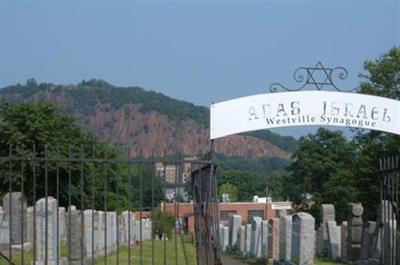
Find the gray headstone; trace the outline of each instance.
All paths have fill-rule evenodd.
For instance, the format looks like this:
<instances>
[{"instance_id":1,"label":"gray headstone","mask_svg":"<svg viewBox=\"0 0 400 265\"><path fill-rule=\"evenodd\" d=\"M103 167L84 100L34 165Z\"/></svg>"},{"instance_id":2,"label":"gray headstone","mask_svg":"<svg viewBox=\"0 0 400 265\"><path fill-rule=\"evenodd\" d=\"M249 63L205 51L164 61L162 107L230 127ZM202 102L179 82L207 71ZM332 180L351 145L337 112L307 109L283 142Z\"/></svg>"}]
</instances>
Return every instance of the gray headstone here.
<instances>
[{"instance_id":1,"label":"gray headstone","mask_svg":"<svg viewBox=\"0 0 400 265\"><path fill-rule=\"evenodd\" d=\"M10 239L9 234L10 236L9 229L9 219L4 212L2 208L0 211L0 245L1 245L5 246L10 244Z\"/></svg>"},{"instance_id":2,"label":"gray headstone","mask_svg":"<svg viewBox=\"0 0 400 265\"><path fill-rule=\"evenodd\" d=\"M360 260L366 260L372 257L372 248L374 233L376 229L376 222L373 222L369 221L363 230L362 245L361 249Z\"/></svg>"},{"instance_id":3,"label":"gray headstone","mask_svg":"<svg viewBox=\"0 0 400 265\"><path fill-rule=\"evenodd\" d=\"M246 231L245 236L246 234L245 247L246 256L250 256L251 254L251 233L252 229L251 228L251 224L246 224L245 229Z\"/></svg>"},{"instance_id":4,"label":"gray headstone","mask_svg":"<svg viewBox=\"0 0 400 265\"><path fill-rule=\"evenodd\" d=\"M362 218L363 210L361 203L350 203L348 206L348 225L347 248L347 260L352 261L359 259L361 250L362 237L363 229L363 222Z\"/></svg>"},{"instance_id":5,"label":"gray headstone","mask_svg":"<svg viewBox=\"0 0 400 265\"><path fill-rule=\"evenodd\" d=\"M70 208L69 207L67 215L67 252L68 262L71 262L71 264L79 265L81 260L84 261L86 255L85 242L85 231L82 231L82 220L81 221L82 215L81 211Z\"/></svg>"},{"instance_id":6,"label":"gray headstone","mask_svg":"<svg viewBox=\"0 0 400 265\"><path fill-rule=\"evenodd\" d=\"M31 206L27 208L27 242L33 244L34 232L34 208L35 207Z\"/></svg>"},{"instance_id":7,"label":"gray headstone","mask_svg":"<svg viewBox=\"0 0 400 265\"><path fill-rule=\"evenodd\" d=\"M268 252L269 234L269 224L267 220L263 220L261 226L261 231L262 235L261 240L261 258L264 260L268 259Z\"/></svg>"},{"instance_id":8,"label":"gray headstone","mask_svg":"<svg viewBox=\"0 0 400 265\"><path fill-rule=\"evenodd\" d=\"M152 224L150 219L145 219L143 220L142 221L142 240L150 240L151 238ZM162 238L166 237L166 235L164 233Z\"/></svg>"},{"instance_id":9,"label":"gray headstone","mask_svg":"<svg viewBox=\"0 0 400 265\"><path fill-rule=\"evenodd\" d=\"M329 248L327 226L327 222L330 221L335 221L335 209L333 204L322 204L322 225L321 223L323 240L322 251L322 256L327 256L329 253Z\"/></svg>"},{"instance_id":10,"label":"gray headstone","mask_svg":"<svg viewBox=\"0 0 400 265\"><path fill-rule=\"evenodd\" d=\"M254 258L261 258L261 225L262 219L259 217L253 217L251 225L252 230L251 233L251 244L250 248L251 256Z\"/></svg>"},{"instance_id":11,"label":"gray headstone","mask_svg":"<svg viewBox=\"0 0 400 265\"><path fill-rule=\"evenodd\" d=\"M229 244L229 228L224 226L222 229L223 240L222 241L222 251L227 251L227 248Z\"/></svg>"},{"instance_id":12,"label":"gray headstone","mask_svg":"<svg viewBox=\"0 0 400 265\"><path fill-rule=\"evenodd\" d=\"M341 256L341 252L340 254L341 248L341 238L340 240L341 234L341 227L336 225L336 221L327 221L326 223L326 227L328 238L328 254L331 259L336 260L340 258Z\"/></svg>"},{"instance_id":13,"label":"gray headstone","mask_svg":"<svg viewBox=\"0 0 400 265\"><path fill-rule=\"evenodd\" d=\"M219 234L219 240L221 252L223 250L224 240L224 225L221 223L220 222L218 228Z\"/></svg>"},{"instance_id":14,"label":"gray headstone","mask_svg":"<svg viewBox=\"0 0 400 265\"><path fill-rule=\"evenodd\" d=\"M59 212L59 238L60 242L66 242L66 211L65 207L60 207L58 208Z\"/></svg>"},{"instance_id":15,"label":"gray headstone","mask_svg":"<svg viewBox=\"0 0 400 265\"><path fill-rule=\"evenodd\" d=\"M116 212L107 211L106 214L107 220L106 220L107 240L107 245L106 247L111 251L115 250L116 248L116 242L117 236L116 238L117 228L117 222L116 217L117 219Z\"/></svg>"},{"instance_id":16,"label":"gray headstone","mask_svg":"<svg viewBox=\"0 0 400 265\"><path fill-rule=\"evenodd\" d=\"M57 260L60 256L60 249L57 249L58 244L57 239L57 213L58 207L56 199L52 197L47 197L47 210L46 207L46 198L42 198L36 202L36 234L37 238L36 249L36 265L46 265L48 264L52 265L56 264ZM47 237L47 264L45 263L46 241ZM46 228L46 213L47 215L47 231Z\"/></svg>"},{"instance_id":17,"label":"gray headstone","mask_svg":"<svg viewBox=\"0 0 400 265\"><path fill-rule=\"evenodd\" d=\"M127 245L130 240L131 246L134 242L134 228L135 216L133 212L125 211L121 213L120 232L120 237L121 243L122 243Z\"/></svg>"},{"instance_id":18,"label":"gray headstone","mask_svg":"<svg viewBox=\"0 0 400 265\"><path fill-rule=\"evenodd\" d=\"M105 244L105 236L104 238L105 230L105 212L103 211L97 211L97 215L94 217L95 225L94 230L95 228L95 247L96 251L94 252L98 253L103 252Z\"/></svg>"},{"instance_id":19,"label":"gray headstone","mask_svg":"<svg viewBox=\"0 0 400 265\"><path fill-rule=\"evenodd\" d=\"M241 225L239 231L239 240L238 238L239 244L239 250L241 255L245 256L246 250L246 227L245 225Z\"/></svg>"},{"instance_id":20,"label":"gray headstone","mask_svg":"<svg viewBox=\"0 0 400 265\"><path fill-rule=\"evenodd\" d=\"M291 259L295 264L302 265L314 265L315 247L315 233L314 229L315 225L315 220L310 214L301 212L293 215L292 225L292 240Z\"/></svg>"},{"instance_id":21,"label":"gray headstone","mask_svg":"<svg viewBox=\"0 0 400 265\"><path fill-rule=\"evenodd\" d=\"M87 258L91 258L96 256L95 244L96 245L94 232L95 232L94 228L94 224L95 218L96 213L90 209L83 212L84 216L84 229L85 237L84 235L85 245L85 251Z\"/></svg>"},{"instance_id":22,"label":"gray headstone","mask_svg":"<svg viewBox=\"0 0 400 265\"><path fill-rule=\"evenodd\" d=\"M291 259L291 250L292 230L292 216L288 215L289 216L284 216L280 218L280 260L283 261L290 261Z\"/></svg>"},{"instance_id":23,"label":"gray headstone","mask_svg":"<svg viewBox=\"0 0 400 265\"><path fill-rule=\"evenodd\" d=\"M280 232L279 230L280 228L279 218L275 218L268 220L269 226L269 234L270 238L268 244L269 253L268 257L273 260L279 260L280 254L279 256L279 251L280 239L279 240Z\"/></svg>"},{"instance_id":24,"label":"gray headstone","mask_svg":"<svg viewBox=\"0 0 400 265\"><path fill-rule=\"evenodd\" d=\"M240 228L241 222L241 216L239 215L234 214L230 214L228 217L229 236L229 248L231 249L235 247L236 246L237 238L238 233Z\"/></svg>"},{"instance_id":25,"label":"gray headstone","mask_svg":"<svg viewBox=\"0 0 400 265\"><path fill-rule=\"evenodd\" d=\"M341 225L341 258L343 261L347 260L347 238L348 226L347 221L343 221Z\"/></svg>"},{"instance_id":26,"label":"gray headstone","mask_svg":"<svg viewBox=\"0 0 400 265\"><path fill-rule=\"evenodd\" d=\"M383 262L388 262L388 264L393 264L400 255L398 251L390 251L398 249L398 243L392 235L396 233L397 228L396 223L395 216L392 204L386 200L382 200L379 207L378 216L376 227L372 240L371 255L374 258L379 258L381 255L389 258Z\"/></svg>"},{"instance_id":27,"label":"gray headstone","mask_svg":"<svg viewBox=\"0 0 400 265\"><path fill-rule=\"evenodd\" d=\"M4 212L9 221L11 217L11 242L13 245L20 244L27 241L27 204L25 196L19 192L11 192L13 193L8 193L4 196L3 201ZM11 202L11 208L9 207Z\"/></svg>"}]
</instances>

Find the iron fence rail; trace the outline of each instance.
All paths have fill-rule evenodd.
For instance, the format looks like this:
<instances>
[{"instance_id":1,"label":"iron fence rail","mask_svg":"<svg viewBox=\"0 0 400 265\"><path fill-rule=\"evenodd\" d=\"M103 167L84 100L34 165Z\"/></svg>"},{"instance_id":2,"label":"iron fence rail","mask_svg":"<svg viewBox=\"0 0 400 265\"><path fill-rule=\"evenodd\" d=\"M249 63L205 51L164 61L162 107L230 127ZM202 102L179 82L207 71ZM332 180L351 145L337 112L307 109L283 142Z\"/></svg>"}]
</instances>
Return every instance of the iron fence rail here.
<instances>
[{"instance_id":1,"label":"iron fence rail","mask_svg":"<svg viewBox=\"0 0 400 265\"><path fill-rule=\"evenodd\" d=\"M50 150L46 144L38 153L36 145L29 149L9 145L8 152L0 151L0 177L2 184L0 192L7 202L3 209L0 221L0 263L44 265L52 264L98 264L102 259L102 264L138 264L142 265L155 264L196 264L196 258L189 255L183 236L182 221L179 214L179 202L185 200L181 190L186 184L181 173L188 167L190 171L204 170L201 177L208 181L208 187L204 186L200 187L200 194L207 193L204 189L211 190L212 196L204 197L213 205L207 213L208 219L214 224L218 215L214 208L217 203L213 170L205 170L214 168L211 156L200 156L196 159L186 159L177 153L172 157L127 158L129 151L108 153L104 150L96 150L95 146L70 146L62 151L58 145ZM170 218L167 214L165 206L167 202L173 203L173 232L169 231ZM195 214L196 231L207 229L208 221L204 223ZM208 247L196 232L196 251ZM163 164L163 174L157 175L155 169L158 162ZM166 186L174 189L174 198L167 198ZM167 166L172 169L172 181L167 179ZM100 223L105 225L101 235L96 230ZM211 258L200 256L205 253L197 253L197 261ZM32 205L32 213L27 214L27 205ZM195 198L194 209L201 203ZM55 218L51 208L55 204L56 209ZM103 248L98 249L96 244L101 241ZM60 212L60 207L66 207L66 213ZM161 235L162 244L157 240L156 235ZM147 223L151 226L150 231L145 231ZM65 234L60 239L60 232L63 228ZM64 217L66 225L62 227L61 221ZM119 231L123 224L127 231ZM215 252L208 251L207 255L216 255ZM127 220L123 219L124 212L128 216ZM193 176L194 181L203 181ZM44 205L39 207L39 198ZM89 213L87 220L84 212Z\"/></svg>"},{"instance_id":2,"label":"iron fence rail","mask_svg":"<svg viewBox=\"0 0 400 265\"><path fill-rule=\"evenodd\" d=\"M380 263L386 265L393 265L400 264L400 212L399 208L400 180L400 161L399 156L392 156L380 159L379 175L380 179L380 192L381 206L379 210L379 223L381 230L379 235L380 239Z\"/></svg>"}]
</instances>

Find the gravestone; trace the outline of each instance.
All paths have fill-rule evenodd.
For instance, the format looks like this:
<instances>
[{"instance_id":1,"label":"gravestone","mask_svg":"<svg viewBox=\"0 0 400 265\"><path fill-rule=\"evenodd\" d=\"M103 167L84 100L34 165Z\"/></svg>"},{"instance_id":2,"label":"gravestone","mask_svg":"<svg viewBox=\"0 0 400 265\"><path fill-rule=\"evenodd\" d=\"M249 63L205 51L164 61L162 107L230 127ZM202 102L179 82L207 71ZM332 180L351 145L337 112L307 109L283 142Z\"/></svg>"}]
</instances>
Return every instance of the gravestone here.
<instances>
[{"instance_id":1,"label":"gravestone","mask_svg":"<svg viewBox=\"0 0 400 265\"><path fill-rule=\"evenodd\" d=\"M222 251L224 243L223 241L224 239L224 234L223 236L224 229L223 231L224 225L221 223L220 222L218 227L219 237L219 242L221 251Z\"/></svg>"},{"instance_id":2,"label":"gravestone","mask_svg":"<svg viewBox=\"0 0 400 265\"><path fill-rule=\"evenodd\" d=\"M141 228L140 224L140 220L135 220L134 231L134 236L136 241L140 241L141 239L140 226ZM157 236L156 238L158 238Z\"/></svg>"},{"instance_id":3,"label":"gravestone","mask_svg":"<svg viewBox=\"0 0 400 265\"><path fill-rule=\"evenodd\" d=\"M34 232L34 208L35 207L31 206L27 208L27 242L30 242L28 243L33 244Z\"/></svg>"},{"instance_id":4,"label":"gravestone","mask_svg":"<svg viewBox=\"0 0 400 265\"><path fill-rule=\"evenodd\" d=\"M234 214L230 214L228 217L229 236L229 248L231 249L235 247L237 242L237 236L240 228L241 222L241 216L239 215Z\"/></svg>"},{"instance_id":5,"label":"gravestone","mask_svg":"<svg viewBox=\"0 0 400 265\"><path fill-rule=\"evenodd\" d=\"M64 207L60 207L58 208L59 214L59 239L61 243L67 242L66 241L66 208Z\"/></svg>"},{"instance_id":6,"label":"gravestone","mask_svg":"<svg viewBox=\"0 0 400 265\"><path fill-rule=\"evenodd\" d=\"M246 227L245 225L241 225L239 231L239 237L238 242L239 240L239 250L241 255L244 256L245 256L246 250Z\"/></svg>"},{"instance_id":7,"label":"gravestone","mask_svg":"<svg viewBox=\"0 0 400 265\"><path fill-rule=\"evenodd\" d=\"M372 255L372 243L374 235L374 233L376 229L376 222L374 222L368 221L367 226L364 227L363 231L362 244L360 257L359 259L361 260L365 260L369 259Z\"/></svg>"},{"instance_id":8,"label":"gravestone","mask_svg":"<svg viewBox=\"0 0 400 265\"><path fill-rule=\"evenodd\" d=\"M95 230L94 225L95 217L95 212L90 209L86 210L85 209L83 213L84 217L84 229L85 237L84 235L85 249L86 257L90 258L90 259L96 256L95 246L96 246L95 238L96 238L94 234Z\"/></svg>"},{"instance_id":9,"label":"gravestone","mask_svg":"<svg viewBox=\"0 0 400 265\"><path fill-rule=\"evenodd\" d=\"M103 211L97 211L97 215L95 217L95 228L94 226L95 232L95 239L96 253L102 253L104 249L105 245L105 212Z\"/></svg>"},{"instance_id":10,"label":"gravestone","mask_svg":"<svg viewBox=\"0 0 400 265\"><path fill-rule=\"evenodd\" d=\"M341 227L336 225L336 221L327 221L326 224L326 229L328 237L328 254L330 259L336 260L340 258L341 256L340 252L341 250L341 238L340 240L341 234Z\"/></svg>"},{"instance_id":11,"label":"gravestone","mask_svg":"<svg viewBox=\"0 0 400 265\"><path fill-rule=\"evenodd\" d=\"M261 217L253 217L251 224L251 241L250 252L252 257L255 258L261 258L261 224L262 220Z\"/></svg>"},{"instance_id":12,"label":"gravestone","mask_svg":"<svg viewBox=\"0 0 400 265\"><path fill-rule=\"evenodd\" d=\"M9 234L10 236L9 229L9 219L4 212L2 207L0 210L0 248L3 249L8 249L8 245L10 244L10 239Z\"/></svg>"},{"instance_id":13,"label":"gravestone","mask_svg":"<svg viewBox=\"0 0 400 265\"><path fill-rule=\"evenodd\" d=\"M347 260L352 261L359 259L361 250L362 236L363 226L363 222L362 218L363 210L361 203L350 203L348 206L348 225L347 248Z\"/></svg>"},{"instance_id":14,"label":"gravestone","mask_svg":"<svg viewBox=\"0 0 400 265\"><path fill-rule=\"evenodd\" d=\"M315 247L315 233L314 229L315 225L315 219L308 213L301 212L294 215L292 221L292 238L291 261L299 265L314 265Z\"/></svg>"},{"instance_id":15,"label":"gravestone","mask_svg":"<svg viewBox=\"0 0 400 265\"><path fill-rule=\"evenodd\" d=\"M341 225L341 260L345 261L346 259L347 261L347 237L348 227L347 221L343 221Z\"/></svg>"},{"instance_id":16,"label":"gravestone","mask_svg":"<svg viewBox=\"0 0 400 265\"><path fill-rule=\"evenodd\" d=\"M273 218L268 221L268 222L270 226L269 234L271 235L271 239L268 243L269 253L270 253L269 258L272 260L279 260L280 254L279 256L280 234L279 228L280 228L279 218Z\"/></svg>"},{"instance_id":17,"label":"gravestone","mask_svg":"<svg viewBox=\"0 0 400 265\"><path fill-rule=\"evenodd\" d=\"M286 216L281 216L280 219L280 252L279 250L280 256L280 260L283 261L290 261L291 259L291 250L292 230L292 217L293 216L290 215Z\"/></svg>"},{"instance_id":18,"label":"gravestone","mask_svg":"<svg viewBox=\"0 0 400 265\"><path fill-rule=\"evenodd\" d=\"M107 245L106 247L111 251L115 250L116 248L116 239L117 239L116 235L117 231L117 227L116 212L112 212L110 211L106 213L107 219L107 225L106 223L107 231Z\"/></svg>"},{"instance_id":19,"label":"gravestone","mask_svg":"<svg viewBox=\"0 0 400 265\"><path fill-rule=\"evenodd\" d=\"M377 226L380 229L376 229L380 235L379 239L374 241L373 247L374 257L378 256L379 252L383 256L387 257L387 260L383 260L389 264L393 264L397 259L396 254L400 255L400 254L396 253L397 243L396 239L392 235L397 234L396 217L395 212L392 205L390 201L382 200L379 207Z\"/></svg>"},{"instance_id":20,"label":"gravestone","mask_svg":"<svg viewBox=\"0 0 400 265\"><path fill-rule=\"evenodd\" d=\"M268 221L264 220L263 219L261 226L261 232L262 236L261 241L261 258L264 260L268 259L268 243L269 237L269 226Z\"/></svg>"},{"instance_id":21,"label":"gravestone","mask_svg":"<svg viewBox=\"0 0 400 265\"><path fill-rule=\"evenodd\" d=\"M132 237L134 230L133 232L134 222L134 213L127 211L123 211L125 212L122 212L120 220L120 241L121 243L126 245L130 242L133 243L133 235Z\"/></svg>"},{"instance_id":22,"label":"gravestone","mask_svg":"<svg viewBox=\"0 0 400 265\"><path fill-rule=\"evenodd\" d=\"M227 248L229 244L229 228L224 226L223 225L222 232L223 237L222 246L222 251L226 252L227 250Z\"/></svg>"},{"instance_id":23,"label":"gravestone","mask_svg":"<svg viewBox=\"0 0 400 265\"><path fill-rule=\"evenodd\" d=\"M245 229L246 233L245 231L246 238L245 243L245 248L246 256L251 256L251 230L252 232L251 226L252 228L251 224L246 224Z\"/></svg>"},{"instance_id":24,"label":"gravestone","mask_svg":"<svg viewBox=\"0 0 400 265\"><path fill-rule=\"evenodd\" d=\"M329 255L329 244L328 239L327 222L330 221L335 221L335 209L333 204L322 204L322 225L321 223L322 231L323 242L322 245L322 250L321 248L322 253L318 253L323 255L321 256L325 256Z\"/></svg>"},{"instance_id":25,"label":"gravestone","mask_svg":"<svg viewBox=\"0 0 400 265\"><path fill-rule=\"evenodd\" d=\"M82 231L82 215L81 211L74 209L70 208L68 209L67 228L67 255L68 263L75 265L81 265L81 261L86 264L85 234L85 231Z\"/></svg>"},{"instance_id":26,"label":"gravestone","mask_svg":"<svg viewBox=\"0 0 400 265\"><path fill-rule=\"evenodd\" d=\"M323 231L322 227L320 226L316 231L316 253L318 257L323 257L324 255L323 251L324 249ZM321 224L322 226L322 223Z\"/></svg>"},{"instance_id":27,"label":"gravestone","mask_svg":"<svg viewBox=\"0 0 400 265\"><path fill-rule=\"evenodd\" d=\"M57 200L52 197L47 197L47 209L46 206L46 198L42 198L37 201L36 206L36 234L37 238L36 247L36 265L55 265L60 257L60 252L59 245L57 241L57 211L58 207ZM46 261L46 251L47 253L47 264ZM47 225L46 222L46 214L47 216ZM47 244L47 251L46 248L46 242Z\"/></svg>"},{"instance_id":28,"label":"gravestone","mask_svg":"<svg viewBox=\"0 0 400 265\"><path fill-rule=\"evenodd\" d=\"M27 241L27 204L25 196L19 192L13 192L11 193L7 193L3 198L3 209L7 219L11 220L11 243L14 245L23 243Z\"/></svg>"}]
</instances>

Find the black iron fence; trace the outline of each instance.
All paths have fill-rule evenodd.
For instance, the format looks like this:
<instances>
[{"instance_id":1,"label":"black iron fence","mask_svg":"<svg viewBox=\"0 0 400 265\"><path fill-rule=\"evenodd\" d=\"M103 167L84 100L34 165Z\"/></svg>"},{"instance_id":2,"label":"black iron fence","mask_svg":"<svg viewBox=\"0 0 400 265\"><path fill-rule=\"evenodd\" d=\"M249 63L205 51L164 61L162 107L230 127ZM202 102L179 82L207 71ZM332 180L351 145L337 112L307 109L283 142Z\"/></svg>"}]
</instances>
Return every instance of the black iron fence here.
<instances>
[{"instance_id":1,"label":"black iron fence","mask_svg":"<svg viewBox=\"0 0 400 265\"><path fill-rule=\"evenodd\" d=\"M218 200L217 185L215 173L215 167L212 163L207 165L203 165L199 167L192 172L194 211L196 223L195 224L195 229L197 256L197 265L217 265L221 264L219 237L219 217ZM205 157L206 160L210 159L211 155L210 153L209 155Z\"/></svg>"},{"instance_id":2,"label":"black iron fence","mask_svg":"<svg viewBox=\"0 0 400 265\"><path fill-rule=\"evenodd\" d=\"M400 161L399 156L392 156L380 160L381 205L379 211L378 223L380 247L380 263L386 265L395 265L400 264L400 211L399 207L400 181Z\"/></svg>"},{"instance_id":3,"label":"black iron fence","mask_svg":"<svg viewBox=\"0 0 400 265\"><path fill-rule=\"evenodd\" d=\"M9 146L7 150L0 150L0 170L2 206L0 210L0 264L58 265L63 264L138 264L142 265L155 264L218 264L207 262L211 260L219 260L218 249L203 251L210 246L218 246L214 237L215 229L210 224L215 224L218 219L215 181L213 171L214 166L210 156L185 157L177 153L168 157L128 158L129 148L113 150L91 146L49 146L25 148ZM181 202L191 201L194 196L196 234L194 242L185 240L183 234L192 232L184 229L179 211Z\"/></svg>"}]
</instances>

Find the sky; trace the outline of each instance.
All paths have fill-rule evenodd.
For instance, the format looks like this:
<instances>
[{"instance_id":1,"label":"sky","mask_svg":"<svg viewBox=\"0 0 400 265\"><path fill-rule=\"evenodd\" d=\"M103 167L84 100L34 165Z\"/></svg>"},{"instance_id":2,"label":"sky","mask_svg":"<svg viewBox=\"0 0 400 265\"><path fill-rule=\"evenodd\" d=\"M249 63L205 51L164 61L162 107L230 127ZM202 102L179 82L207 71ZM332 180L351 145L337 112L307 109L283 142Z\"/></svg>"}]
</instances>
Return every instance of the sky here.
<instances>
[{"instance_id":1,"label":"sky","mask_svg":"<svg viewBox=\"0 0 400 265\"><path fill-rule=\"evenodd\" d=\"M211 103L248 95L266 92L271 83L279 82L290 87L296 87L292 77L293 71L300 66L314 66L319 60L327 67L343 66L349 70L349 78L339 83L341 87L356 87L360 81L358 74L363 72L363 61L377 58L392 47L400 44L400 1L232 1L205 2L175 1L140 2L128 1L10 1L0 0L0 87L18 83L25 83L27 79L34 78L39 82L48 82L60 84L70 84L93 78L101 79L118 86L140 86L146 89L160 92L171 97L207 106ZM298 137L311 129L302 127L274 130L280 133Z\"/></svg>"}]
</instances>

